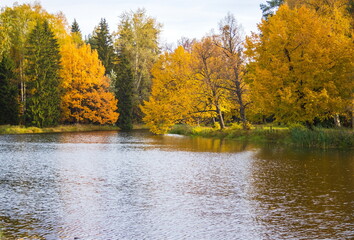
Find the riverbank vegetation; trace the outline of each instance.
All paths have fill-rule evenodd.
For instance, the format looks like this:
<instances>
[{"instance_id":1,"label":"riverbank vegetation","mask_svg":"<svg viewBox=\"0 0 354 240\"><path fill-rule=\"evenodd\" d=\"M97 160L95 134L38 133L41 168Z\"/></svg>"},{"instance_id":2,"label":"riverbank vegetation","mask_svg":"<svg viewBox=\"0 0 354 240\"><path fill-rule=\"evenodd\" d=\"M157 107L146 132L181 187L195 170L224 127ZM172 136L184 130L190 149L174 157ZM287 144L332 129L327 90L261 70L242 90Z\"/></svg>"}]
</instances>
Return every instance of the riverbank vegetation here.
<instances>
[{"instance_id":1,"label":"riverbank vegetation","mask_svg":"<svg viewBox=\"0 0 354 240\"><path fill-rule=\"evenodd\" d=\"M267 1L270 7L275 3L277 10L272 14L267 14L259 25L259 32L244 38L233 15L228 15L220 21L218 30L200 40L185 43L174 51L162 55L152 69L153 79L152 94L141 108L145 114L144 120L154 133L164 133L177 123L184 123L194 125L213 125L216 121L223 130L228 123L240 122L244 130L250 129L251 124L274 122L285 124L302 124L313 130L315 126L326 125L332 127L353 126L353 92L354 88L353 61L354 50L353 43L353 11L349 2L344 0L322 1L303 0L305 1Z\"/></svg>"},{"instance_id":2,"label":"riverbank vegetation","mask_svg":"<svg viewBox=\"0 0 354 240\"><path fill-rule=\"evenodd\" d=\"M82 124L73 124L69 125L59 125L54 127L50 127L40 128L32 126L33 127L28 127L17 125L18 126L6 125L1 125L0 128L0 134L19 134L40 133L52 133L73 132L79 132L100 131L115 131L119 130L119 128L115 126L104 125Z\"/></svg>"},{"instance_id":3,"label":"riverbank vegetation","mask_svg":"<svg viewBox=\"0 0 354 240\"><path fill-rule=\"evenodd\" d=\"M219 129L197 127L184 133L190 135L218 136L230 138L248 138L271 141L285 141L311 146L323 145L327 147L339 145L350 146L352 131L339 129L354 127L353 93L354 89L354 40L354 4L352 0L282 0L271 0L261 5L263 16L258 26L259 31L248 36L243 36L242 27L231 12L219 21L217 28L201 39L181 38L175 48L162 48L159 44L159 37L162 27L155 18L149 17L144 9L126 12L121 15L119 24L111 34L106 20L102 18L89 37L84 40L76 19L70 27L63 14L50 14L39 4L25 4L2 8L0 14L0 124L20 125L17 130L13 127L3 127L3 131L43 131L56 126L84 124L117 126L124 130L131 130L134 124L145 123L154 134L165 134L177 124L215 126ZM306 127L276 129L275 124L291 126L295 124ZM272 129L253 127L265 123L273 124Z\"/></svg>"},{"instance_id":4,"label":"riverbank vegetation","mask_svg":"<svg viewBox=\"0 0 354 240\"><path fill-rule=\"evenodd\" d=\"M201 137L225 139L229 139L241 141L246 141L258 143L275 143L294 146L310 148L341 148L350 149L354 148L354 136L353 131L343 128L337 129L319 128L315 128L311 130L301 125L294 125L289 127L283 126L261 125L257 126L253 126L248 130L244 130L241 125L236 125L221 129L217 127L205 127L197 126L193 127L188 125L174 125L168 133L195 137L196 136Z\"/></svg>"}]
</instances>

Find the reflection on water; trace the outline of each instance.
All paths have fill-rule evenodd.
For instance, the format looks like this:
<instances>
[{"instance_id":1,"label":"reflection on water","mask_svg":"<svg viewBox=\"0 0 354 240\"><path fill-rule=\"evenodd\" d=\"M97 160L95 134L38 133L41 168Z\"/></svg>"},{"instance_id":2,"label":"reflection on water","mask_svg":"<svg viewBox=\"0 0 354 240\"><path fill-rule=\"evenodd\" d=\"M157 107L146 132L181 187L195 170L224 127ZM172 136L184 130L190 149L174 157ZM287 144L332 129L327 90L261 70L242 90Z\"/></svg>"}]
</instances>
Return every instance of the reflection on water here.
<instances>
[{"instance_id":1,"label":"reflection on water","mask_svg":"<svg viewBox=\"0 0 354 240\"><path fill-rule=\"evenodd\" d=\"M142 130L129 133L106 132L27 135L0 135L0 239L32 238L41 239L245 239L354 239L354 166L353 151L321 151L279 148L275 146L254 146L244 143L214 139L192 138L172 135L154 136Z\"/></svg>"},{"instance_id":2,"label":"reflection on water","mask_svg":"<svg viewBox=\"0 0 354 240\"><path fill-rule=\"evenodd\" d=\"M272 232L274 237L281 239L286 238L308 238L308 233L319 239L333 238L340 239L347 239L354 236L354 164L353 151L294 150L270 147L263 147L256 156L257 160L252 162L252 198L255 202L255 210L258 222L264 225L268 233L272 229L286 229L287 231ZM278 221L277 219L286 219L286 221Z\"/></svg>"}]
</instances>

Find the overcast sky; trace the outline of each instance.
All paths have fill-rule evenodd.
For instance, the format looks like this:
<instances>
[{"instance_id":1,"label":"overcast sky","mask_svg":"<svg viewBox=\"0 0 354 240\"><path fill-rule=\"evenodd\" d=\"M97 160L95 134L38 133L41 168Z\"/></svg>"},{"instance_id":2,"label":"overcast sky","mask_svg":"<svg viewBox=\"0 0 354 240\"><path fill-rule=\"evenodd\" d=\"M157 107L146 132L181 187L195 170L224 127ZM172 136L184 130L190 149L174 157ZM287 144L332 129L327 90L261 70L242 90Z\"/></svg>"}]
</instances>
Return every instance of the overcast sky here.
<instances>
[{"instance_id":1,"label":"overcast sky","mask_svg":"<svg viewBox=\"0 0 354 240\"><path fill-rule=\"evenodd\" d=\"M135 10L139 8L145 8L148 15L157 19L157 21L163 24L163 30L161 36L162 42L174 43L182 37L195 38L201 38L212 29L216 29L218 23L228 12L232 13L243 27L245 34L249 34L252 31L256 31L262 15L258 5L267 1L263 0L164 0L67 0L44 0L38 1L49 13L55 13L62 11L65 15L70 25L75 17L84 36L91 33L102 17L108 21L111 32L115 31L119 22L119 16L125 11ZM17 1L19 4L33 2L29 1L0 0L0 6L11 6Z\"/></svg>"}]
</instances>

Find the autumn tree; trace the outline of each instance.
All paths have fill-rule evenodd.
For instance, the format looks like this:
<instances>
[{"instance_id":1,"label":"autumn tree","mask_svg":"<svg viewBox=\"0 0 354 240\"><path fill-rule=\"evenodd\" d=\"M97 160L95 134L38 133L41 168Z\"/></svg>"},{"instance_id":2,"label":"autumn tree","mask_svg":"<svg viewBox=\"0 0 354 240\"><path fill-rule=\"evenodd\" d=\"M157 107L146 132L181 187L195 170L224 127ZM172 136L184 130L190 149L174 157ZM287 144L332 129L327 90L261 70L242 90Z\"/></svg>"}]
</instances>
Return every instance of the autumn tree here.
<instances>
[{"instance_id":1,"label":"autumn tree","mask_svg":"<svg viewBox=\"0 0 354 240\"><path fill-rule=\"evenodd\" d=\"M287 5L283 5L272 18L259 24L260 34L247 39L247 54L249 58L249 74L253 96L256 105L262 108L270 114L275 114L277 121L292 122L305 122L310 126L315 118L323 119L343 113L351 103L353 87L352 75L353 63L353 43L351 38L336 30L335 25L330 18L322 17L316 12L305 7L290 9Z\"/></svg>"},{"instance_id":2,"label":"autumn tree","mask_svg":"<svg viewBox=\"0 0 354 240\"><path fill-rule=\"evenodd\" d=\"M247 86L244 79L245 68L243 52L243 42L242 31L241 27L237 22L234 16L229 13L219 24L219 30L218 34L214 36L214 44L221 49L223 55L225 67L224 75L225 83L224 87L230 92L230 98L234 101L238 111L240 120L243 124L244 130L248 128L246 113L246 110L250 102L247 95Z\"/></svg>"},{"instance_id":3,"label":"autumn tree","mask_svg":"<svg viewBox=\"0 0 354 240\"><path fill-rule=\"evenodd\" d=\"M348 7L350 7L350 0L286 0L287 5L291 8L298 8L302 6L304 6L310 9L312 9L321 14L332 14L335 9L338 8L343 10L343 12L348 10Z\"/></svg>"},{"instance_id":4,"label":"autumn tree","mask_svg":"<svg viewBox=\"0 0 354 240\"><path fill-rule=\"evenodd\" d=\"M20 94L20 110L21 122L24 123L24 118L23 118L26 108L26 90L27 88L25 68L25 59L26 47L29 34L35 26L37 22L47 20L51 28L54 32L59 42L63 41L68 35L66 31L65 22L66 22L65 17L61 14L55 14L57 15L50 14L43 9L40 4L37 3L33 4L14 5L13 7L5 7L1 9L0 18L0 53L5 54L14 61L14 71Z\"/></svg>"},{"instance_id":5,"label":"autumn tree","mask_svg":"<svg viewBox=\"0 0 354 240\"><path fill-rule=\"evenodd\" d=\"M9 57L3 56L0 62L0 124L18 124L18 120L19 109L17 95L18 97L18 91L17 86L14 80L15 75L13 71L14 67L13 61Z\"/></svg>"},{"instance_id":6,"label":"autumn tree","mask_svg":"<svg viewBox=\"0 0 354 240\"><path fill-rule=\"evenodd\" d=\"M338 9L343 12L345 12L353 18L353 14L354 4L353 0L270 0L265 2L267 4L261 4L260 7L263 13L263 16L266 20L270 16L274 15L276 10L283 4L287 4L291 8L300 8L302 5L308 8L313 9L321 14L331 15L335 15Z\"/></svg>"},{"instance_id":7,"label":"autumn tree","mask_svg":"<svg viewBox=\"0 0 354 240\"><path fill-rule=\"evenodd\" d=\"M28 124L40 127L52 126L58 123L60 114L59 109L60 99L59 80L60 59L59 46L53 32L50 28L47 21L39 22L37 24L30 34L25 56L27 61L26 68L26 74L28 77L27 107L26 114L28 120Z\"/></svg>"},{"instance_id":8,"label":"autumn tree","mask_svg":"<svg viewBox=\"0 0 354 240\"><path fill-rule=\"evenodd\" d=\"M195 94L199 97L199 112L214 112L217 119L219 119L220 127L225 128L224 116L224 112L230 111L232 103L228 95L229 92L227 88L226 78L227 66L223 60L223 53L221 48L215 45L213 39L210 37L204 37L201 42L196 42L193 46L192 54L193 58L193 69L196 79L201 82L201 86Z\"/></svg>"},{"instance_id":9,"label":"autumn tree","mask_svg":"<svg viewBox=\"0 0 354 240\"><path fill-rule=\"evenodd\" d=\"M143 112L145 115L143 119L144 121L153 133L160 134L166 133L174 124L182 122L191 122L195 114L197 114L197 108L198 102L195 94L199 84L199 82L194 80L194 74L192 68L192 56L181 45L172 53L166 53L161 55L151 70L153 77L152 93L148 101L144 101L144 105L141 107Z\"/></svg>"},{"instance_id":10,"label":"autumn tree","mask_svg":"<svg viewBox=\"0 0 354 240\"><path fill-rule=\"evenodd\" d=\"M62 121L68 123L83 123L106 124L114 124L117 120L118 116L117 109L117 101L114 96L114 94L109 91L110 83L109 79L104 76L105 69L99 59L96 51L92 51L89 45L76 46L75 44L67 44L62 46L61 53L63 57L61 75L62 79L62 86L64 93L61 101Z\"/></svg>"},{"instance_id":11,"label":"autumn tree","mask_svg":"<svg viewBox=\"0 0 354 240\"><path fill-rule=\"evenodd\" d=\"M112 36L109 31L108 23L107 23L106 19L102 18L99 24L95 29L92 36L88 41L91 46L91 48L97 50L99 58L105 68L105 75L110 74L114 67L114 65L117 61L117 58L113 47L113 43Z\"/></svg>"},{"instance_id":12,"label":"autumn tree","mask_svg":"<svg viewBox=\"0 0 354 240\"><path fill-rule=\"evenodd\" d=\"M140 121L142 117L142 114L139 106L143 103L143 101L148 99L151 89L151 76L150 71L159 54L158 40L161 29L161 25L153 18L146 15L146 11L143 9L139 9L135 12L126 12L122 14L118 30L116 33L117 39L114 44L118 50L126 53L126 57L132 72L133 82L133 92L132 105L133 117L135 121ZM118 96L119 100L122 97Z\"/></svg>"}]
</instances>

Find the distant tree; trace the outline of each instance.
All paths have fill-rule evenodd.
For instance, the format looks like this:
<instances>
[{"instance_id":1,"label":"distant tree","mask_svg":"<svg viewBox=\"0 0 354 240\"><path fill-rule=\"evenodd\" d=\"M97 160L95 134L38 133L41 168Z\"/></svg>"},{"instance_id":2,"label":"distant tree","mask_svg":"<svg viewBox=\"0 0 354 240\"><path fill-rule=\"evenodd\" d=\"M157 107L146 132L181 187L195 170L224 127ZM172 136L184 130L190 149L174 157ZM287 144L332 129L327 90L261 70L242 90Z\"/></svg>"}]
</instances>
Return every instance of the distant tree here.
<instances>
[{"instance_id":1,"label":"distant tree","mask_svg":"<svg viewBox=\"0 0 354 240\"><path fill-rule=\"evenodd\" d=\"M74 33L81 33L81 31L79 27L79 25L76 20L75 18L74 21L71 27L71 32Z\"/></svg>"},{"instance_id":2,"label":"distant tree","mask_svg":"<svg viewBox=\"0 0 354 240\"><path fill-rule=\"evenodd\" d=\"M215 45L212 37L205 37L199 42L193 43L192 54L193 64L192 68L194 72L196 80L198 81L201 87L194 93L198 97L201 104L198 110L200 112L210 112L213 116L219 120L220 127L223 129L225 127L224 116L225 112L230 110L232 102L228 96L227 81L225 81L225 74L228 70L224 60L223 49Z\"/></svg>"},{"instance_id":3,"label":"distant tree","mask_svg":"<svg viewBox=\"0 0 354 240\"><path fill-rule=\"evenodd\" d=\"M18 124L19 120L18 116L19 114L19 108L17 96L18 96L18 90L16 85L14 82L15 75L13 71L14 67L13 61L9 57L3 56L0 65L0 124Z\"/></svg>"},{"instance_id":4,"label":"distant tree","mask_svg":"<svg viewBox=\"0 0 354 240\"><path fill-rule=\"evenodd\" d=\"M92 51L89 45L85 44L79 47L72 44L67 44L62 47L62 68L60 73L61 75L62 81L61 85L63 90L63 96L61 100L61 118L64 123L83 123L106 124L115 124L118 118L117 107L117 101L114 96L109 90L109 79L104 74L104 67L99 59L96 51Z\"/></svg>"},{"instance_id":5,"label":"distant tree","mask_svg":"<svg viewBox=\"0 0 354 240\"><path fill-rule=\"evenodd\" d=\"M219 30L218 34L214 38L214 43L222 50L227 71L224 71L225 77L227 83L225 87L230 93L231 98L235 103L240 118L244 129L248 128L247 120L246 115L246 110L250 102L247 98L247 86L244 79L245 67L244 59L243 54L243 43L242 28L237 22L234 16L229 13L219 24Z\"/></svg>"},{"instance_id":6,"label":"distant tree","mask_svg":"<svg viewBox=\"0 0 354 240\"><path fill-rule=\"evenodd\" d=\"M133 76L129 62L125 54L121 53L119 56L119 62L117 66L117 76L115 90L116 88L116 96L119 100L118 105L118 111L120 116L116 124L123 130L131 130L133 126L133 111L132 113L133 107Z\"/></svg>"},{"instance_id":7,"label":"distant tree","mask_svg":"<svg viewBox=\"0 0 354 240\"><path fill-rule=\"evenodd\" d=\"M28 78L27 104L26 113L28 124L40 127L45 127L55 125L58 123L60 115L60 108L59 110L60 100L59 79L60 59L59 46L53 32L49 27L48 22L44 21L45 22L38 22L34 29L30 32L25 57L27 61L26 70L26 74Z\"/></svg>"},{"instance_id":8,"label":"distant tree","mask_svg":"<svg viewBox=\"0 0 354 240\"><path fill-rule=\"evenodd\" d=\"M348 106L352 106L353 88L353 43L349 34L342 34L342 30L337 28L338 24L334 19L321 16L315 11L304 6L292 9L285 5L279 8L276 15L259 25L260 34L247 39L247 49L246 54L250 57L248 74L252 91L252 96L256 104L269 114L273 114L278 121L287 122L305 122L310 128L316 118L322 120L335 117L344 114ZM348 26L343 20L340 26Z\"/></svg>"},{"instance_id":9,"label":"distant tree","mask_svg":"<svg viewBox=\"0 0 354 240\"><path fill-rule=\"evenodd\" d=\"M192 52L192 48L193 44L197 41L196 39L192 39L185 37L183 37L177 41L178 46L182 46L184 49L190 53Z\"/></svg>"},{"instance_id":10,"label":"distant tree","mask_svg":"<svg viewBox=\"0 0 354 240\"><path fill-rule=\"evenodd\" d=\"M353 18L354 14L354 0L349 0L349 2L347 8L347 9L349 13Z\"/></svg>"},{"instance_id":11,"label":"distant tree","mask_svg":"<svg viewBox=\"0 0 354 240\"><path fill-rule=\"evenodd\" d=\"M71 35L74 42L78 45L82 45L83 43L81 29L80 31L79 25L76 20L75 18L74 21L71 27Z\"/></svg>"},{"instance_id":12,"label":"distant tree","mask_svg":"<svg viewBox=\"0 0 354 240\"><path fill-rule=\"evenodd\" d=\"M193 65L191 53L187 52L181 45L174 52L170 53L161 54L151 70L153 77L152 93L148 101L145 101L141 108L145 115L143 120L152 132L156 134L165 134L174 125L181 122L197 123L193 121L194 117L198 118L204 115L211 115L207 112L199 113L198 108L202 109L204 104L199 102L201 97L199 94L202 92L201 86L202 81L196 81L192 68Z\"/></svg>"},{"instance_id":13,"label":"distant tree","mask_svg":"<svg viewBox=\"0 0 354 240\"><path fill-rule=\"evenodd\" d=\"M3 53L13 60L14 66L15 79L19 89L19 99L20 123L24 125L24 115L26 110L27 82L27 78L25 70L25 59L26 47L29 33L31 32L36 25L38 21L42 21L47 20L50 24L51 29L53 30L60 41L62 41L67 38L66 21L65 17L61 14L53 15L44 10L40 4L37 2L33 4L16 4L12 7L7 7L1 8L0 15L0 59Z\"/></svg>"},{"instance_id":14,"label":"distant tree","mask_svg":"<svg viewBox=\"0 0 354 240\"><path fill-rule=\"evenodd\" d=\"M260 4L260 7L262 11L263 15L264 18L266 19L270 16L274 15L275 12L278 7L284 3L284 0L270 0L265 2L267 3L265 4Z\"/></svg>"},{"instance_id":15,"label":"distant tree","mask_svg":"<svg viewBox=\"0 0 354 240\"><path fill-rule=\"evenodd\" d=\"M146 15L146 11L143 9L139 9L135 12L126 12L121 16L121 20L118 27L117 38L115 42L115 45L118 50L126 53L126 57L129 63L133 77L133 119L138 122L142 120L142 113L140 107L144 100L147 100L151 91L151 75L150 70L157 59L160 51L158 44L158 40L161 29L161 25L153 18Z\"/></svg>"},{"instance_id":16,"label":"distant tree","mask_svg":"<svg viewBox=\"0 0 354 240\"><path fill-rule=\"evenodd\" d=\"M95 29L92 36L90 37L88 42L91 46L91 48L97 50L99 59L100 59L102 63L105 68L105 73L106 75L110 73L112 71L117 60L117 58L113 47L113 43L112 36L109 31L108 23L107 23L106 19L102 18L99 24Z\"/></svg>"}]
</instances>

